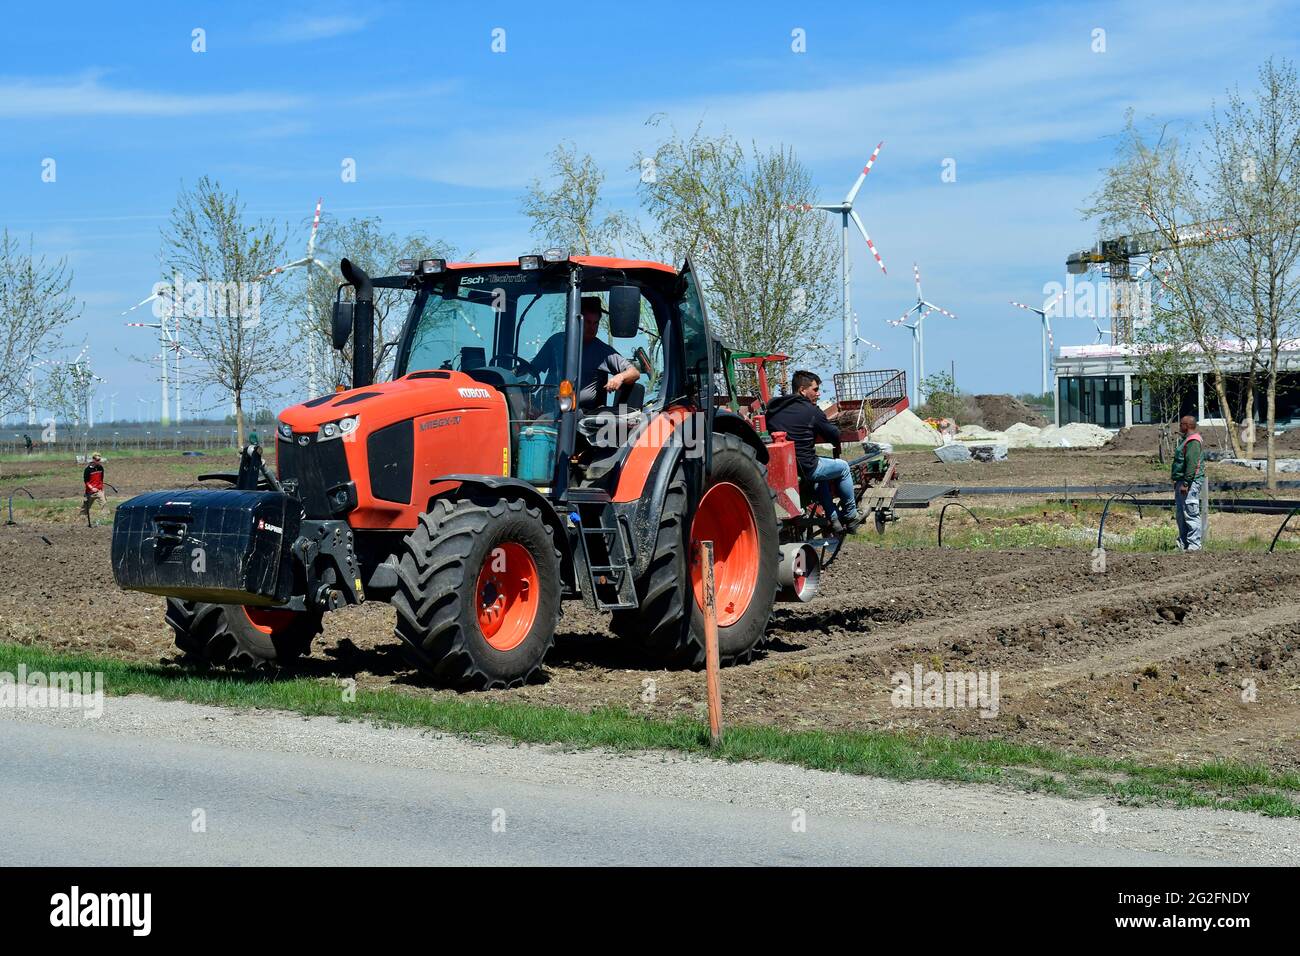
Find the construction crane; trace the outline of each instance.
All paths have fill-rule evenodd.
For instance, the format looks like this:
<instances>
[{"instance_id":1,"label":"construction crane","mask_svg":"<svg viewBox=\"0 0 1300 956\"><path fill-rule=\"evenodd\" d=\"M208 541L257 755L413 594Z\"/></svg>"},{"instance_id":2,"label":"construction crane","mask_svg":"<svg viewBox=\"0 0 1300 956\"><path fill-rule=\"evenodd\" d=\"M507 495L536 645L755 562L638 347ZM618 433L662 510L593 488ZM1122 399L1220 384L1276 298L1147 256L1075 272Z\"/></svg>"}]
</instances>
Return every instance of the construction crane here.
<instances>
[{"instance_id":1,"label":"construction crane","mask_svg":"<svg viewBox=\"0 0 1300 956\"><path fill-rule=\"evenodd\" d=\"M1111 301L1111 340L1118 345L1133 341L1134 320L1132 305L1135 300L1133 286L1138 278L1132 273L1132 260L1136 258L1154 259L1161 253L1177 248L1200 247L1234 237L1239 232L1229 219L1216 219L1168 229L1163 228L1101 240L1093 248L1071 253L1066 260L1067 273L1077 275L1086 273L1093 266L1105 266L1112 290Z\"/></svg>"}]
</instances>

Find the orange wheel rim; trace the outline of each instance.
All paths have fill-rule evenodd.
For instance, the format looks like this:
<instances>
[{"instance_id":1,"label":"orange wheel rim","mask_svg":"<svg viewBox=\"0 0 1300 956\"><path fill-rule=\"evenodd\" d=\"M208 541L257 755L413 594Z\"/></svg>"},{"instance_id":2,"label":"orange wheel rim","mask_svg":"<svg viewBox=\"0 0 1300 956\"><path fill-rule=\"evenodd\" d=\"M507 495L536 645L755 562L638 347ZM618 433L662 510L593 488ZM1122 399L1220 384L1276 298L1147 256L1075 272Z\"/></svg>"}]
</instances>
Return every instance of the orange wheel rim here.
<instances>
[{"instance_id":1,"label":"orange wheel rim","mask_svg":"<svg viewBox=\"0 0 1300 956\"><path fill-rule=\"evenodd\" d=\"M531 630L536 619L540 586L537 566L530 552L522 544L507 542L497 546L489 552L479 573L475 588L476 613L479 626L487 643L497 651L510 651L522 643Z\"/></svg>"},{"instance_id":2,"label":"orange wheel rim","mask_svg":"<svg viewBox=\"0 0 1300 956\"><path fill-rule=\"evenodd\" d=\"M292 620L295 612L286 610L270 608L250 607L244 606L243 610L250 623L258 630L267 635L271 635L285 629Z\"/></svg>"},{"instance_id":3,"label":"orange wheel rim","mask_svg":"<svg viewBox=\"0 0 1300 956\"><path fill-rule=\"evenodd\" d=\"M759 566L759 545L757 528L749 501L742 490L735 484L724 482L711 486L702 498L692 524L690 540L691 579L696 602L703 609L703 574L697 555L697 544L710 539L714 544L714 578L718 623L720 627L732 625L743 616L752 598Z\"/></svg>"}]
</instances>

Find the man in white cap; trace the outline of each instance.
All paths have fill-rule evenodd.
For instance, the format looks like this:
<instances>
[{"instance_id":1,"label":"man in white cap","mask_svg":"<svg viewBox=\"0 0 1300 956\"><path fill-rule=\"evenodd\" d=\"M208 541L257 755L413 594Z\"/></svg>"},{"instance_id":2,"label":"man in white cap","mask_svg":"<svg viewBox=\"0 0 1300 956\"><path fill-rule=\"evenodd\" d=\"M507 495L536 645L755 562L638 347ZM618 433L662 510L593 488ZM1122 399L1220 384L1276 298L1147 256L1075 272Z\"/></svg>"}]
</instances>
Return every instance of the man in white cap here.
<instances>
[{"instance_id":1,"label":"man in white cap","mask_svg":"<svg viewBox=\"0 0 1300 956\"><path fill-rule=\"evenodd\" d=\"M91 454L91 459L83 473L84 497L81 512L86 518L88 527L95 527L90 517L91 507L95 501L99 501L107 512L108 507L104 490L104 468L102 462L102 455L98 452Z\"/></svg>"}]
</instances>

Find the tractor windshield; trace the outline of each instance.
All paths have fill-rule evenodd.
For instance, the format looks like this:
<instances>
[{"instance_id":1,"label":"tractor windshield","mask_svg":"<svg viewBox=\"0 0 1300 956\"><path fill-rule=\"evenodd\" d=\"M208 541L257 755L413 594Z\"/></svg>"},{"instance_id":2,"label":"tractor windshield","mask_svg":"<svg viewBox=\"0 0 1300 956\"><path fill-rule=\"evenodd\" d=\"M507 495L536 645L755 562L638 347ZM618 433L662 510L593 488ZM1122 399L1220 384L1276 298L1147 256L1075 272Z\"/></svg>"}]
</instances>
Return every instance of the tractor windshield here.
<instances>
[{"instance_id":1,"label":"tractor windshield","mask_svg":"<svg viewBox=\"0 0 1300 956\"><path fill-rule=\"evenodd\" d=\"M567 282L557 278L518 272L453 272L444 282L432 285L417 296L398 361L397 376L424 369L451 369L469 371L490 366L558 385L558 369L533 367L532 363L553 336L563 338L567 301ZM545 349L545 356L563 355L562 347Z\"/></svg>"}]
</instances>

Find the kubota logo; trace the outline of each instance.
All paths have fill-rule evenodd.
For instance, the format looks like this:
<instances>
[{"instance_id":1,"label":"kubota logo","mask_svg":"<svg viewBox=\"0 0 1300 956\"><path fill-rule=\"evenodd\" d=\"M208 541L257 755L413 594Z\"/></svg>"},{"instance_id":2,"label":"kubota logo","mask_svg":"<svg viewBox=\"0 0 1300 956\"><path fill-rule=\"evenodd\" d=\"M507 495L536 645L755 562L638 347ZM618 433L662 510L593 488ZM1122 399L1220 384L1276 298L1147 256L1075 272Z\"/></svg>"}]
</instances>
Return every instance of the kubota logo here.
<instances>
[{"instance_id":1,"label":"kubota logo","mask_svg":"<svg viewBox=\"0 0 1300 956\"><path fill-rule=\"evenodd\" d=\"M490 398L491 394L488 389L482 388L461 387L457 389L459 394L462 398L476 398L485 399Z\"/></svg>"}]
</instances>

